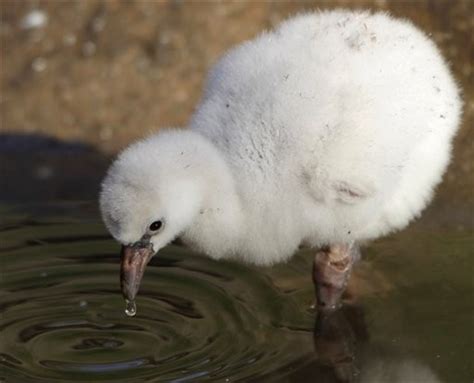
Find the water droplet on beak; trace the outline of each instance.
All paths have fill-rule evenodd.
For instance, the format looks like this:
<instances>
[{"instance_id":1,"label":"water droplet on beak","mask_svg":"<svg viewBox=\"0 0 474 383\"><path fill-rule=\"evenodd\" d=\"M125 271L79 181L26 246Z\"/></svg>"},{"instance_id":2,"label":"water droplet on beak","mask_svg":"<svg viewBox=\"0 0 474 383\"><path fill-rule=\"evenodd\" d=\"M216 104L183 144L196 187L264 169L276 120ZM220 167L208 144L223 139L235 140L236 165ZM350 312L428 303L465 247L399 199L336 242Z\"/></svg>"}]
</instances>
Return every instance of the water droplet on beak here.
<instances>
[{"instance_id":1,"label":"water droplet on beak","mask_svg":"<svg viewBox=\"0 0 474 383\"><path fill-rule=\"evenodd\" d=\"M135 301L132 301L126 300L126 305L125 312L127 316L132 317L136 315L136 305Z\"/></svg>"}]
</instances>

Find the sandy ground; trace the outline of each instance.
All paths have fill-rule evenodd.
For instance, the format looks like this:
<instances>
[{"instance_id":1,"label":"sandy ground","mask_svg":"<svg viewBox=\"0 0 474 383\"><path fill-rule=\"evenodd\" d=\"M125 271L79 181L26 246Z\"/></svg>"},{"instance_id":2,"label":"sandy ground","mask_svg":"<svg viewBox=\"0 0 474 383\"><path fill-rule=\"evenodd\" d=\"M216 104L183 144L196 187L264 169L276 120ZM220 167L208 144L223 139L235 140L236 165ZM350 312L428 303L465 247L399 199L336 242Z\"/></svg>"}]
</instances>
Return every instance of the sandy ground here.
<instances>
[{"instance_id":1,"label":"sandy ground","mask_svg":"<svg viewBox=\"0 0 474 383\"><path fill-rule=\"evenodd\" d=\"M231 46L254 36L292 14L305 10L345 7L388 11L397 16L408 18L432 36L450 62L456 77L463 89L465 102L464 121L455 143L454 160L438 194L433 212L436 216L455 215L460 222L472 222L472 208L474 204L474 150L472 128L474 105L472 62L473 51L471 38L474 34L473 2L469 0L367 1L234 1L230 2L178 1L34 1L2 0L0 4L1 73L0 114L0 170L4 175L0 181L0 200L63 199L94 198L99 181L111 155L131 141L163 127L185 125L199 99L207 71L216 59ZM36 18L37 26L32 28L31 14L38 10L44 19Z\"/></svg>"}]
</instances>

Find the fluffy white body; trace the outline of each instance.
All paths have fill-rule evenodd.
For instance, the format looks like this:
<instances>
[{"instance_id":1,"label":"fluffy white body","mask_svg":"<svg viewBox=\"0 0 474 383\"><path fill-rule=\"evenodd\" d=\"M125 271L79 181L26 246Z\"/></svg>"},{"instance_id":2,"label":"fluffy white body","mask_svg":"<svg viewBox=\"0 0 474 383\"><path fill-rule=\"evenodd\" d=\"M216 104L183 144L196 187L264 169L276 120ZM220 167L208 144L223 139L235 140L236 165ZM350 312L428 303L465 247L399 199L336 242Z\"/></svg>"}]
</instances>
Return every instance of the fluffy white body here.
<instances>
[{"instance_id":1,"label":"fluffy white body","mask_svg":"<svg viewBox=\"0 0 474 383\"><path fill-rule=\"evenodd\" d=\"M433 43L409 22L392 18L387 15L362 12L332 11L297 16L285 22L273 32L266 33L231 50L211 70L203 98L186 130L166 130L132 145L121 154L110 170L103 184L101 207L105 223L116 239L125 244L139 241L153 220L162 219L165 227L151 239L156 252L177 236L212 258L238 257L257 264L269 264L286 260L303 244L317 246L373 239L404 227L427 205L449 162L452 140L459 123L461 104L457 87L444 60Z\"/></svg>"}]
</instances>

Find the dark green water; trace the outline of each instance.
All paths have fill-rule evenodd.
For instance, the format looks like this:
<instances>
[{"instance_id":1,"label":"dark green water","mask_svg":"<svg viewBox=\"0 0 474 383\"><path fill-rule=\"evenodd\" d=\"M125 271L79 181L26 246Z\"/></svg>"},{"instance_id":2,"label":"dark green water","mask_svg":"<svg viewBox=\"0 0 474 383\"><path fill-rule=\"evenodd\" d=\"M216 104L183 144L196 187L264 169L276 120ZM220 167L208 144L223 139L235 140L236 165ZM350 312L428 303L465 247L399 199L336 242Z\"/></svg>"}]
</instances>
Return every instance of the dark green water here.
<instances>
[{"instance_id":1,"label":"dark green water","mask_svg":"<svg viewBox=\"0 0 474 383\"><path fill-rule=\"evenodd\" d=\"M313 291L310 275L312 259L310 251L298 253L290 263L269 268L258 268L230 262L215 262L178 246L170 246L153 259L147 270L137 302L139 314L132 318L126 317L119 289L119 246L108 237L94 209L88 204L0 208L1 320L0 359L0 382L204 382L208 381L303 382L472 382L474 377L473 364L473 234L465 231L427 231L412 229L377 242L363 250L364 257L354 272L345 309L328 318L320 318L315 324L316 312L312 309Z\"/></svg>"}]
</instances>

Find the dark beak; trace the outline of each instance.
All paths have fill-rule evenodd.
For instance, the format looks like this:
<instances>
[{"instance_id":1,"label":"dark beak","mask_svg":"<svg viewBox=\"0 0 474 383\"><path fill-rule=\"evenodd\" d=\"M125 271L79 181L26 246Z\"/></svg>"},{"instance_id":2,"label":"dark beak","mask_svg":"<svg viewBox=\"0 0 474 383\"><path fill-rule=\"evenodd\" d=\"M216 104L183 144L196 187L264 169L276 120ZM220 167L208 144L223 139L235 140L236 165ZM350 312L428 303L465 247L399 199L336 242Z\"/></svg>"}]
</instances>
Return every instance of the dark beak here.
<instances>
[{"instance_id":1,"label":"dark beak","mask_svg":"<svg viewBox=\"0 0 474 383\"><path fill-rule=\"evenodd\" d=\"M122 246L121 255L121 270L120 275L122 295L129 301L134 301L140 285L146 266L154 253L151 243L149 242L139 242L130 246Z\"/></svg>"}]
</instances>

